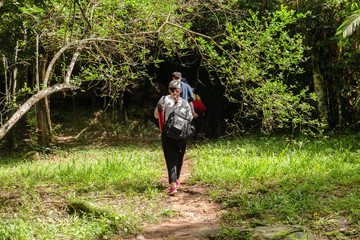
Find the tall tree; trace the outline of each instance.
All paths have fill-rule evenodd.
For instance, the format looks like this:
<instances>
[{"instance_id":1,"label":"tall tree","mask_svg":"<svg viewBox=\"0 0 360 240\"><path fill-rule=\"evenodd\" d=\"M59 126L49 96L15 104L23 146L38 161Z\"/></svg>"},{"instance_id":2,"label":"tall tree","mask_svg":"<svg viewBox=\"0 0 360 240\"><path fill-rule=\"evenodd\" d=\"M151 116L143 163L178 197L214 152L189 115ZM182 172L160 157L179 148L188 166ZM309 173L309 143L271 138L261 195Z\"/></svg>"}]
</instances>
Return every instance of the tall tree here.
<instances>
[{"instance_id":1,"label":"tall tree","mask_svg":"<svg viewBox=\"0 0 360 240\"><path fill-rule=\"evenodd\" d=\"M5 122L7 118L14 113L14 108L19 97L18 92L21 87L24 83L25 78L22 76L26 75L23 70L28 63L22 58L21 47L21 41L24 40L25 35L23 29L21 27L22 24L16 14L12 14L12 12L16 12L16 8L13 6L4 4L0 8L0 55L3 63L0 67L1 71L2 81L0 81L0 98L1 102L0 109L0 115L1 123ZM12 140L12 134L8 134L7 146L11 148L14 144Z\"/></svg>"},{"instance_id":2,"label":"tall tree","mask_svg":"<svg viewBox=\"0 0 360 240\"><path fill-rule=\"evenodd\" d=\"M338 28L336 33L337 35L341 35L345 38L350 36L355 32L358 27L360 23L360 1L358 0L354 0L348 2L344 9L348 9L348 14L349 14Z\"/></svg>"},{"instance_id":3,"label":"tall tree","mask_svg":"<svg viewBox=\"0 0 360 240\"><path fill-rule=\"evenodd\" d=\"M235 130L241 130L239 123L247 121L256 124L260 120L262 131L267 132L280 128L301 129L306 130L309 126L318 127L317 121L312 119L312 108L309 102L313 101L314 95L308 93L306 88L294 91L297 83L292 79L294 75L303 71L298 64L304 61L304 49L302 35L290 33L289 27L295 24L298 17L303 19L304 15L295 16L295 11L289 11L285 8L275 9L267 11L263 4L250 2L244 6L258 10L257 12L241 10L245 1L234 2L231 12L220 8L215 12L203 6L198 11L197 18L194 22L194 29L213 33L215 37L205 47L209 54L202 52L201 54L205 60L200 64L206 68L214 75L221 80L226 89L226 95L230 101L237 103L238 109L235 114L234 123ZM195 45L200 45L209 40L205 37L199 37ZM204 18L206 22L204 29L201 24ZM218 49L215 55L213 49Z\"/></svg>"},{"instance_id":4,"label":"tall tree","mask_svg":"<svg viewBox=\"0 0 360 240\"><path fill-rule=\"evenodd\" d=\"M299 100L309 97L305 90L295 95L284 81L287 73L301 70L297 65L303 58L302 39L300 35L289 36L286 26L296 21L295 13L284 8L274 13L270 13L264 18L259 18L253 13L245 13L249 19L244 18L244 12L238 10L236 0L227 3L216 1L192 1L182 2L171 0L166 2L160 1L129 0L119 1L49 1L44 0L43 4L34 5L31 1L19 6L17 2L7 1L21 9L20 17L32 40L38 33L41 52L50 56L41 85L34 92L0 128L0 138L37 102L55 92L79 88L83 81L102 81L110 94L116 94L125 88L130 83L147 75L146 66L151 63L155 64L163 60L166 56L183 55L186 51L196 52L201 58L202 65L219 78L227 88L227 95L231 100L240 101L250 115L257 116L261 119L265 131L271 131L272 128L289 126L294 128L306 124L310 124L309 106ZM197 31L192 25L203 13L209 13L218 24L218 31L206 32ZM34 41L26 39L25 44L34 49ZM258 99L266 99L265 102Z\"/></svg>"},{"instance_id":5,"label":"tall tree","mask_svg":"<svg viewBox=\"0 0 360 240\"><path fill-rule=\"evenodd\" d=\"M342 116L341 91L338 90L341 84L339 76L339 71L337 64L337 49L336 42L333 37L336 29L338 25L337 14L345 0L313 0L315 1L304 0L294 1L282 0L281 2L299 13L306 13L307 17L303 21L299 21L297 25L293 27L293 31L301 32L304 37L305 44L312 49L305 55L312 59L306 67L307 71L311 71L313 83L311 87L315 92L317 96L317 103L318 115L322 122L326 124L327 128L331 128L341 123ZM304 84L309 84L305 82Z\"/></svg>"},{"instance_id":6,"label":"tall tree","mask_svg":"<svg viewBox=\"0 0 360 240\"><path fill-rule=\"evenodd\" d=\"M358 67L360 58L359 51L359 46L360 32L358 31L360 6L360 0L355 0L353 1L345 1L337 15L340 20L341 25L337 28L336 37L337 35L339 53L338 58L338 62L339 68L342 74L341 76L343 80L342 91L342 96L346 99L345 103L346 105L347 123L351 126L357 126L360 118L360 97L359 90L360 86L359 81L359 76L360 72Z\"/></svg>"}]
</instances>

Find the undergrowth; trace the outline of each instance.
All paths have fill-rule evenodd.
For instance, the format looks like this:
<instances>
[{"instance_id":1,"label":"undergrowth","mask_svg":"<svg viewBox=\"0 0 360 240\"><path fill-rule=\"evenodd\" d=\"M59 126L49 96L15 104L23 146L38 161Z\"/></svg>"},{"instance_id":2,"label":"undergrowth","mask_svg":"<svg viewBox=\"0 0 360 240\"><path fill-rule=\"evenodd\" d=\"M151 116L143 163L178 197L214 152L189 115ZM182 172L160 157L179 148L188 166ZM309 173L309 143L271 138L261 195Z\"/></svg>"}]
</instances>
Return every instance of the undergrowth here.
<instances>
[{"instance_id":1,"label":"undergrowth","mask_svg":"<svg viewBox=\"0 0 360 240\"><path fill-rule=\"evenodd\" d=\"M164 166L159 145L155 144L139 147L133 143L118 147L63 149L37 159L1 159L0 172L0 239L103 239L123 236L133 234L141 229L144 222L156 222L165 217L161 203L164 196L164 190L159 180L164 171ZM85 203L86 209L79 202Z\"/></svg>"},{"instance_id":2,"label":"undergrowth","mask_svg":"<svg viewBox=\"0 0 360 240\"><path fill-rule=\"evenodd\" d=\"M211 198L220 203L227 211L223 216L223 224L231 226L242 226L288 224L296 224L307 226L316 234L326 239L358 239L360 227L360 191L359 187L360 179L360 136L356 135L318 139L302 138L292 139L284 137L259 137L249 136L239 139L230 139L213 142L198 142L189 152L189 156L194 159L191 182L208 184Z\"/></svg>"},{"instance_id":3,"label":"undergrowth","mask_svg":"<svg viewBox=\"0 0 360 240\"><path fill-rule=\"evenodd\" d=\"M322 239L358 239L360 227L360 200L359 195L360 171L360 136L355 134L322 139L248 136L238 139L224 139L216 141L195 141L187 151L189 157L192 161L192 172L189 183L208 186L210 199L222 204L224 210L221 221L225 227L234 227L249 228L260 225L296 224L308 227L314 235ZM0 239L104 239L119 238L141 232L144 224L160 222L163 218L175 217L176 213L168 209L164 209L163 203L166 192L159 179L166 170L159 141L153 144L139 144L123 141L122 146L104 147L57 148L50 154L32 158L13 157L17 154L0 157Z\"/></svg>"}]
</instances>

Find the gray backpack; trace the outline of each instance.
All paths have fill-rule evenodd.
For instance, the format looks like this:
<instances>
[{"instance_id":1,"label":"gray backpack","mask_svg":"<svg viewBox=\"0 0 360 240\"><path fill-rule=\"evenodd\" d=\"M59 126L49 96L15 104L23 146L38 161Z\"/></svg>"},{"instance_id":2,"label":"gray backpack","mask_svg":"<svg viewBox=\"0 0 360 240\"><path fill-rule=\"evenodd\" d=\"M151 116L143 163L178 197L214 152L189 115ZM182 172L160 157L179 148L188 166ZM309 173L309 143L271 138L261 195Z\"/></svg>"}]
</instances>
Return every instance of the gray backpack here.
<instances>
[{"instance_id":1,"label":"gray backpack","mask_svg":"<svg viewBox=\"0 0 360 240\"><path fill-rule=\"evenodd\" d=\"M189 110L186 107L186 103L183 99L181 106L175 107L173 111L170 113L168 118L164 124L163 131L169 138L176 140L185 140L189 138L194 132L195 131L195 127L191 124L189 119L188 118L187 119Z\"/></svg>"}]
</instances>

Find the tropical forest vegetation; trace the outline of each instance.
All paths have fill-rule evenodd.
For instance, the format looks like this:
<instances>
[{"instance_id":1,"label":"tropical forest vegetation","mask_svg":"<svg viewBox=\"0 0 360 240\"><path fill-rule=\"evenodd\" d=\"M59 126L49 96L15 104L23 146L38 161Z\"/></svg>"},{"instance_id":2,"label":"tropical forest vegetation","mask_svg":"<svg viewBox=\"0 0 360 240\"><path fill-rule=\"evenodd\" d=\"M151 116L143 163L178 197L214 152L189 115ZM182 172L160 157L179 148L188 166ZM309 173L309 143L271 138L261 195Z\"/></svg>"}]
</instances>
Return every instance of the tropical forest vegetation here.
<instances>
[{"instance_id":1,"label":"tropical forest vegetation","mask_svg":"<svg viewBox=\"0 0 360 240\"><path fill-rule=\"evenodd\" d=\"M264 226L304 226L310 239L360 239L360 152L359 148L360 94L360 0L110 0L0 0L0 239L157 239L150 228L171 221L181 221L186 214L172 205L176 201L192 207L191 198L198 196L201 201L195 205L196 215L217 217L209 228L219 227L223 231L210 239L251 239L248 229ZM188 140L183 192L176 198L167 197L163 179L166 169L162 153L159 127L154 112L158 100L168 93L168 86L174 71L179 71L203 102L207 110L197 120L197 135ZM168 231L157 238L162 239L177 239L176 231ZM271 239L283 239L293 232L275 234ZM212 124L213 113L217 113L217 127Z\"/></svg>"}]
</instances>

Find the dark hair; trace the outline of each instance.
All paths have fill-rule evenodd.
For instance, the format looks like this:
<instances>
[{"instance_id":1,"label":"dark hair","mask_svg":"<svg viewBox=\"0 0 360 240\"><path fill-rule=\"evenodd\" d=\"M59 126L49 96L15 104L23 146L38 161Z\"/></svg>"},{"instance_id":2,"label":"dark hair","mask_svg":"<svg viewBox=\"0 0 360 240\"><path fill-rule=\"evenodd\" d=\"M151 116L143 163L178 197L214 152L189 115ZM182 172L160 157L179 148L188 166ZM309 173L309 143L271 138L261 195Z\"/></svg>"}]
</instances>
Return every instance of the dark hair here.
<instances>
[{"instance_id":1,"label":"dark hair","mask_svg":"<svg viewBox=\"0 0 360 240\"><path fill-rule=\"evenodd\" d=\"M180 96L180 89L176 88L169 88L172 93L171 95L175 102L176 103L178 102L181 97Z\"/></svg>"},{"instance_id":2,"label":"dark hair","mask_svg":"<svg viewBox=\"0 0 360 240\"><path fill-rule=\"evenodd\" d=\"M180 79L182 76L180 72L173 72L172 74L172 78L173 77L176 79Z\"/></svg>"}]
</instances>

